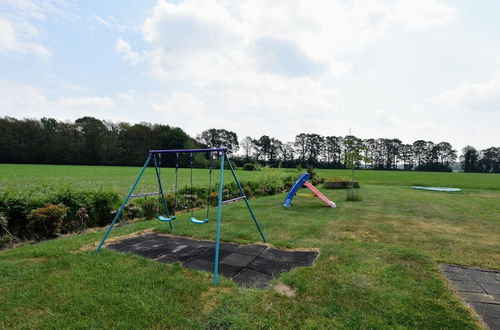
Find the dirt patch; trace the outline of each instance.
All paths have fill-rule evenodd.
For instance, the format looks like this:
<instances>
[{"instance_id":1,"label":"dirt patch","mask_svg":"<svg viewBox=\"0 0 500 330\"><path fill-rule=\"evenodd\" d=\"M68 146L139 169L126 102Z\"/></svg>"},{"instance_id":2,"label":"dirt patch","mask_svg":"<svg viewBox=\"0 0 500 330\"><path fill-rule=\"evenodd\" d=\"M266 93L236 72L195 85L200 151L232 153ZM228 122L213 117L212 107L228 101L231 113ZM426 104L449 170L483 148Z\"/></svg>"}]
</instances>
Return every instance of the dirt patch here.
<instances>
[{"instance_id":1,"label":"dirt patch","mask_svg":"<svg viewBox=\"0 0 500 330\"><path fill-rule=\"evenodd\" d=\"M103 245L104 248L110 244L111 244L121 240L138 236L148 233L151 233L155 231L152 229L145 229L145 230L134 232L126 235L116 236L107 239ZM71 254L73 254L86 251L95 250L97 247L100 241L97 241L91 244L87 245L86 245L76 250L70 251Z\"/></svg>"},{"instance_id":2,"label":"dirt patch","mask_svg":"<svg viewBox=\"0 0 500 330\"><path fill-rule=\"evenodd\" d=\"M378 242L378 240L375 236L370 233L366 231L361 230L358 230L354 231L346 231L340 232L337 234L341 237L353 239L358 241L369 242Z\"/></svg>"},{"instance_id":3,"label":"dirt patch","mask_svg":"<svg viewBox=\"0 0 500 330\"><path fill-rule=\"evenodd\" d=\"M291 287L283 283L278 283L275 288L275 290L279 293L289 297L293 297L296 295L296 291Z\"/></svg>"},{"instance_id":4,"label":"dirt patch","mask_svg":"<svg viewBox=\"0 0 500 330\"><path fill-rule=\"evenodd\" d=\"M207 315L211 313L214 307L216 306L219 294L223 293L227 293L227 294L231 292L231 289L229 288L210 287L207 291L205 291L200 295L199 300L204 303L203 304L203 312Z\"/></svg>"}]
</instances>

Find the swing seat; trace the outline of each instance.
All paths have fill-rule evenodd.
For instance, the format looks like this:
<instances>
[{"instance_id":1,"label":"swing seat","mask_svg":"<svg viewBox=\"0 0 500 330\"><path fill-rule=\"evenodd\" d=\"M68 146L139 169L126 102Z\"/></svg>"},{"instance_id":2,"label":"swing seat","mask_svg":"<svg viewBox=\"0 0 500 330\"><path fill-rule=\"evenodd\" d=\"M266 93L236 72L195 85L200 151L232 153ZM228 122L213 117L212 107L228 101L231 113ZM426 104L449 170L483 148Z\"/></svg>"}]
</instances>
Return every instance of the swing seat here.
<instances>
[{"instance_id":1,"label":"swing seat","mask_svg":"<svg viewBox=\"0 0 500 330\"><path fill-rule=\"evenodd\" d=\"M203 224L208 222L210 220L207 218L203 220L199 220L194 217L190 217L190 221L193 223L198 224Z\"/></svg>"},{"instance_id":2,"label":"swing seat","mask_svg":"<svg viewBox=\"0 0 500 330\"><path fill-rule=\"evenodd\" d=\"M176 219L176 217L174 216L167 217L159 216L158 219L159 221L168 222L169 222Z\"/></svg>"}]
</instances>

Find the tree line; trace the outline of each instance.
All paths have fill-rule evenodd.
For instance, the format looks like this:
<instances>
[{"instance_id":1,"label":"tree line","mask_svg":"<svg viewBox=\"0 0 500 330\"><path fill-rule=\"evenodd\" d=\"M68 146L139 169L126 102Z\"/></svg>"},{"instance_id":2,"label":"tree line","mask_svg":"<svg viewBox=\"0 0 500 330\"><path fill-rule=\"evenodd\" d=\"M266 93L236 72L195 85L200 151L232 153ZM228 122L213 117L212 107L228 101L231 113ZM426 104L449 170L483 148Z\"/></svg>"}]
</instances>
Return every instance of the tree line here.
<instances>
[{"instance_id":1,"label":"tree line","mask_svg":"<svg viewBox=\"0 0 500 330\"><path fill-rule=\"evenodd\" d=\"M0 163L69 164L96 165L143 165L148 150L153 148L158 149L192 148L197 147L198 143L181 129L165 125L145 123L134 124L109 122L90 117L84 117L72 122L65 122L50 118L20 120L9 117L0 118Z\"/></svg>"},{"instance_id":2,"label":"tree line","mask_svg":"<svg viewBox=\"0 0 500 330\"><path fill-rule=\"evenodd\" d=\"M211 129L203 132L197 138L200 143L213 147L230 146L233 152L241 148L242 153L238 158L238 162L255 162L276 166L280 165L284 167L307 166L312 166L320 168L346 168L346 160L348 153L355 149L361 150L368 161L357 165L367 169L394 170L398 169L407 170L451 171L451 166L457 159L457 153L448 142L435 143L431 141L418 140L411 144L404 144L401 140L384 138L372 139L361 139L353 135L341 136L322 136L318 134L301 133L296 136L294 141L283 142L276 138L264 135L257 139L247 136L238 142L236 133L222 130Z\"/></svg>"},{"instance_id":3,"label":"tree line","mask_svg":"<svg viewBox=\"0 0 500 330\"><path fill-rule=\"evenodd\" d=\"M463 172L497 173L500 173L500 147L492 147L479 151L475 148L471 146L467 146L462 149L462 154L460 158L462 166Z\"/></svg>"},{"instance_id":4,"label":"tree line","mask_svg":"<svg viewBox=\"0 0 500 330\"><path fill-rule=\"evenodd\" d=\"M294 140L284 142L264 134L260 138L245 137L240 140L235 132L224 129L209 128L193 138L180 128L143 122L138 124L115 123L90 117L79 118L73 122L65 122L50 118L20 120L10 117L0 118L0 163L74 164L91 165L142 165L149 149L169 149L210 147L215 148L226 147L237 165L252 163L283 167L312 166L320 168L346 168L346 156L354 149L362 151L363 155L368 161L357 164L365 169L396 170L451 171L451 165L457 161L457 153L448 142L435 143L431 141L419 140L407 145L398 139L378 138L361 139L353 135L341 136L324 136L312 133L301 133L296 135ZM500 173L500 148L493 147L479 151L468 145L462 151L460 161L465 172L487 172ZM173 166L175 161L173 155L163 157L164 165ZM203 155L197 155L195 162L199 167L207 163ZM182 159L183 165L188 163L188 159Z\"/></svg>"}]
</instances>

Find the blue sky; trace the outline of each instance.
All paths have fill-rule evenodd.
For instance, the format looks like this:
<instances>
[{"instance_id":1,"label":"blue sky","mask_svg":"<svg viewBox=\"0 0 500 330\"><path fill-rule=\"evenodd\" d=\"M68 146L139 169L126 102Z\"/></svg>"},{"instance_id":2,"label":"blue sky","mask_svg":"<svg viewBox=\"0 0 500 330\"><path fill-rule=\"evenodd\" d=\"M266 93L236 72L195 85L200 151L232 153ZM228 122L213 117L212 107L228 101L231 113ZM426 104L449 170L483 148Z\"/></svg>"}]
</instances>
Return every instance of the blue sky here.
<instances>
[{"instance_id":1,"label":"blue sky","mask_svg":"<svg viewBox=\"0 0 500 330\"><path fill-rule=\"evenodd\" d=\"M289 142L299 132L311 132L327 135L345 135L350 130L359 137L397 137L408 143L418 139L451 142L458 150L469 143L479 148L500 145L500 36L500 1L390 0L384 1L308 0L261 0L231 1L227 0L139 1L0 0L0 115L21 118L54 117L63 120L72 120L87 115L113 121L162 123L181 127L193 136L210 127L231 129L241 137L248 135L255 137L266 134Z\"/></svg>"}]
</instances>

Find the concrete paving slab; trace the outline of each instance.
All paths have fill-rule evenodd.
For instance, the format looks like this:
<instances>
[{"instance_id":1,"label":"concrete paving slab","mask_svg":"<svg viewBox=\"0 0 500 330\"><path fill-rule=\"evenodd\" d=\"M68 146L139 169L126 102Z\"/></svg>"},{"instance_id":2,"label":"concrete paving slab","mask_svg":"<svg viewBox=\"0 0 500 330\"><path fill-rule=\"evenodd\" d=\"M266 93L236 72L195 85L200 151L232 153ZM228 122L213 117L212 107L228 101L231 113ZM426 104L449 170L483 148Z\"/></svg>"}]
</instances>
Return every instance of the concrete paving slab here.
<instances>
[{"instance_id":1,"label":"concrete paving slab","mask_svg":"<svg viewBox=\"0 0 500 330\"><path fill-rule=\"evenodd\" d=\"M221 242L219 253L219 275L231 278L240 286L252 288L267 288L273 279L278 277L283 272L287 272L297 267L312 265L318 254L317 252L282 250L261 245L241 245L233 243ZM215 245L214 241L203 241L180 237L175 237L150 233L139 236L125 239L119 242L111 244L109 248L121 252L128 252L140 255L164 263L171 263L180 261L184 267L207 272L213 272L214 268Z\"/></svg>"},{"instance_id":2,"label":"concrete paving slab","mask_svg":"<svg viewBox=\"0 0 500 330\"><path fill-rule=\"evenodd\" d=\"M469 268L461 266L451 265L442 265L441 267L446 277L453 285L459 294L469 305L473 307L476 312L483 320L488 327L493 330L500 330L500 284L494 283L499 279L500 271L475 268ZM482 288L480 293L478 287Z\"/></svg>"},{"instance_id":3,"label":"concrete paving slab","mask_svg":"<svg viewBox=\"0 0 500 330\"><path fill-rule=\"evenodd\" d=\"M472 281L453 281L453 285L457 291L462 292L470 292L481 293L485 293L484 289L476 282L471 280Z\"/></svg>"},{"instance_id":4,"label":"concrete paving slab","mask_svg":"<svg viewBox=\"0 0 500 330\"><path fill-rule=\"evenodd\" d=\"M484 303L496 304L500 305L500 301L497 301L496 298L488 294L483 293L465 292L459 292L459 295L464 299L469 302Z\"/></svg>"},{"instance_id":5,"label":"concrete paving slab","mask_svg":"<svg viewBox=\"0 0 500 330\"><path fill-rule=\"evenodd\" d=\"M500 294L500 283L499 285L493 284L486 284L480 283L480 284L483 288L488 294Z\"/></svg>"}]
</instances>

